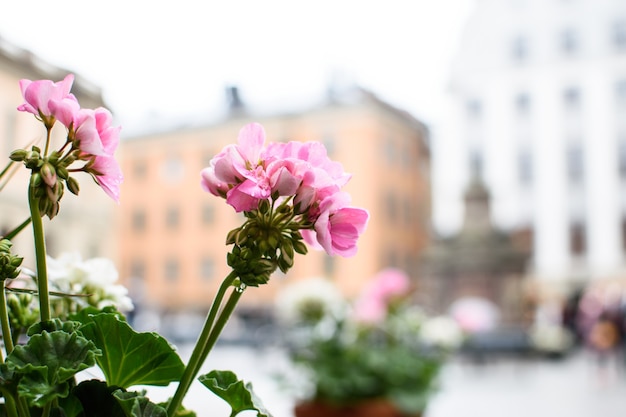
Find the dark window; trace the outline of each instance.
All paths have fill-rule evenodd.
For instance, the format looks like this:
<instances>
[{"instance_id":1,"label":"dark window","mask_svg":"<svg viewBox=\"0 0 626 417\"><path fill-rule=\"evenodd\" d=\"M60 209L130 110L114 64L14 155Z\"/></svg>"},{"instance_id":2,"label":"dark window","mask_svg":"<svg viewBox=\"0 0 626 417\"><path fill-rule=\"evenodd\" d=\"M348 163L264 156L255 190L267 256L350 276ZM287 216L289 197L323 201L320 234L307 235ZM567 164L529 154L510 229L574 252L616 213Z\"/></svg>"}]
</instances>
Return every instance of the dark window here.
<instances>
[{"instance_id":1,"label":"dark window","mask_svg":"<svg viewBox=\"0 0 626 417\"><path fill-rule=\"evenodd\" d=\"M139 211L135 211L132 215L132 228L136 231L141 231L145 230L146 226L146 215L144 211L138 210Z\"/></svg>"},{"instance_id":2,"label":"dark window","mask_svg":"<svg viewBox=\"0 0 626 417\"><path fill-rule=\"evenodd\" d=\"M202 222L205 224L212 224L214 221L215 214L215 210L213 205L206 203L202 208Z\"/></svg>"},{"instance_id":3,"label":"dark window","mask_svg":"<svg viewBox=\"0 0 626 417\"><path fill-rule=\"evenodd\" d=\"M581 94L580 90L576 87L567 87L563 92L563 98L564 106L569 109L575 109L579 107L581 102Z\"/></svg>"},{"instance_id":4,"label":"dark window","mask_svg":"<svg viewBox=\"0 0 626 417\"><path fill-rule=\"evenodd\" d=\"M518 62L521 62L527 59L529 54L528 41L524 36L518 36L512 40L511 47L511 55L514 60Z\"/></svg>"},{"instance_id":5,"label":"dark window","mask_svg":"<svg viewBox=\"0 0 626 417\"><path fill-rule=\"evenodd\" d=\"M619 144L618 151L618 166L620 178L624 181L626 181L626 140L622 139Z\"/></svg>"},{"instance_id":6,"label":"dark window","mask_svg":"<svg viewBox=\"0 0 626 417\"><path fill-rule=\"evenodd\" d=\"M171 207L167 210L166 215L166 223L167 227L172 228L174 228L178 226L180 221L180 212L178 208L176 207Z\"/></svg>"},{"instance_id":7,"label":"dark window","mask_svg":"<svg viewBox=\"0 0 626 417\"><path fill-rule=\"evenodd\" d=\"M622 21L615 22L612 29L612 42L616 49L622 50L626 50L626 20L620 20Z\"/></svg>"},{"instance_id":8,"label":"dark window","mask_svg":"<svg viewBox=\"0 0 626 417\"><path fill-rule=\"evenodd\" d=\"M519 93L515 98L515 107L516 111L520 114L527 114L530 110L530 98L528 94L524 93Z\"/></svg>"},{"instance_id":9,"label":"dark window","mask_svg":"<svg viewBox=\"0 0 626 417\"><path fill-rule=\"evenodd\" d=\"M135 177L139 179L144 178L146 175L147 169L147 165L146 161L142 160L138 160L134 162L133 170L134 174Z\"/></svg>"},{"instance_id":10,"label":"dark window","mask_svg":"<svg viewBox=\"0 0 626 417\"><path fill-rule=\"evenodd\" d=\"M145 264L143 261L139 260L133 260L131 264L130 272L130 276L131 278L135 278L139 280L144 280L145 278Z\"/></svg>"},{"instance_id":11,"label":"dark window","mask_svg":"<svg viewBox=\"0 0 626 417\"><path fill-rule=\"evenodd\" d=\"M525 150L520 152L518 159L518 175L520 183L524 185L531 185L533 178L533 163L531 151Z\"/></svg>"},{"instance_id":12,"label":"dark window","mask_svg":"<svg viewBox=\"0 0 626 417\"><path fill-rule=\"evenodd\" d=\"M622 106L626 106L626 79L621 79L623 80L618 80L615 84L615 98L618 105Z\"/></svg>"},{"instance_id":13,"label":"dark window","mask_svg":"<svg viewBox=\"0 0 626 417\"><path fill-rule=\"evenodd\" d=\"M567 163L568 177L570 182L579 184L583 182L584 176L584 158L582 146L574 144L569 146L567 153Z\"/></svg>"},{"instance_id":14,"label":"dark window","mask_svg":"<svg viewBox=\"0 0 626 417\"><path fill-rule=\"evenodd\" d=\"M578 34L575 30L571 29L565 29L560 35L560 48L563 53L567 55L573 54L577 52L579 48L579 38Z\"/></svg>"},{"instance_id":15,"label":"dark window","mask_svg":"<svg viewBox=\"0 0 626 417\"><path fill-rule=\"evenodd\" d=\"M215 263L213 259L209 257L206 257L201 260L200 269L200 275L203 280L210 280L214 278L215 272Z\"/></svg>"},{"instance_id":16,"label":"dark window","mask_svg":"<svg viewBox=\"0 0 626 417\"><path fill-rule=\"evenodd\" d=\"M575 223L570 226L570 249L571 253L577 255L581 255L585 253L586 247L586 235L585 228L584 224L579 223Z\"/></svg>"},{"instance_id":17,"label":"dark window","mask_svg":"<svg viewBox=\"0 0 626 417\"><path fill-rule=\"evenodd\" d=\"M479 100L473 99L466 101L466 111L468 116L475 119L480 118L482 114L482 104Z\"/></svg>"},{"instance_id":18,"label":"dark window","mask_svg":"<svg viewBox=\"0 0 626 417\"><path fill-rule=\"evenodd\" d=\"M164 271L164 275L166 280L170 281L174 281L178 280L180 272L180 269L179 264L177 260L168 260L165 264Z\"/></svg>"}]
</instances>

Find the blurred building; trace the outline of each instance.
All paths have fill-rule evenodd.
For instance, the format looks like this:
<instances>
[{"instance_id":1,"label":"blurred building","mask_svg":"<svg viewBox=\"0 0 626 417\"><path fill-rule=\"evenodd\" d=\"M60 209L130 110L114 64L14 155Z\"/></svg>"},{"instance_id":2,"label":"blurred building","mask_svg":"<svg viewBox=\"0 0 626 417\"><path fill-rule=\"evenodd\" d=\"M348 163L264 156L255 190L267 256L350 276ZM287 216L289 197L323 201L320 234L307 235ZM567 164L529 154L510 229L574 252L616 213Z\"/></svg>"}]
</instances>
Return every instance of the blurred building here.
<instances>
[{"instance_id":1,"label":"blurred building","mask_svg":"<svg viewBox=\"0 0 626 417\"><path fill-rule=\"evenodd\" d=\"M235 89L229 89L231 116L219 121L138 136L124 140L122 168L125 174L118 230L121 276L130 277L129 286L137 304L163 312L184 310L202 311L208 308L219 284L228 273L226 254L231 248L224 244L227 232L242 224L243 218L221 199L203 191L200 185L200 172L225 145L236 143L239 130L249 122L260 122L265 128L268 141L319 141L325 145L331 158L342 163L345 171L354 174L345 190L352 194L353 205L369 210L371 218L368 228L360 240L358 254L352 258L331 257L312 249L307 256L296 255L294 268L285 276L277 271L266 286L248 289L241 302L251 308L267 307L276 293L286 284L302 278L322 276L334 279L348 296L354 296L366 281L382 268L390 266L400 267L412 275L416 270L416 259L427 244L430 227L430 157L425 126L407 113L392 107L365 90L357 89L330 97L328 101L307 110L269 115L249 114Z\"/></svg>"},{"instance_id":2,"label":"blurred building","mask_svg":"<svg viewBox=\"0 0 626 417\"><path fill-rule=\"evenodd\" d=\"M586 0L564 1L527 0L482 0L477 2L468 23L452 68L450 86L453 108L447 133L441 137L441 155L435 162L442 172L451 164L458 164L466 169L441 181L440 198L436 201L438 224L443 224L442 218L461 219L460 212L450 210L458 202L468 183L472 165L478 166L492 196L494 221L497 226L517 234L529 236L533 252L529 274L547 287L560 288L597 279L619 277L625 274L626 226L626 67L626 2L619 0Z\"/></svg>"},{"instance_id":3,"label":"blurred building","mask_svg":"<svg viewBox=\"0 0 626 417\"><path fill-rule=\"evenodd\" d=\"M117 206L93 181L88 175L76 175L81 187L79 198L67 191L61 201L60 214L50 223L46 216L44 220L49 255L56 256L65 251L79 251L84 258L99 256L113 258L116 253L113 230L111 226L113 209ZM10 163L9 154L14 150L20 148L30 149L33 144L43 147L46 135L45 127L31 114L17 111L17 107L24 102L19 85L19 80L24 78L33 80L48 79L56 82L62 80L70 71L50 65L28 51L22 49L0 38L0 155L5 162L0 162L0 171ZM0 183L0 236L13 229L29 217L27 196L29 172L22 164L13 164ZM104 105L100 89L76 74L72 92L84 108L94 108ZM23 265L34 270L32 231L28 228L14 239L14 252L26 257ZM65 128L57 124L53 130L53 144L60 146L64 143L66 136Z\"/></svg>"}]
</instances>

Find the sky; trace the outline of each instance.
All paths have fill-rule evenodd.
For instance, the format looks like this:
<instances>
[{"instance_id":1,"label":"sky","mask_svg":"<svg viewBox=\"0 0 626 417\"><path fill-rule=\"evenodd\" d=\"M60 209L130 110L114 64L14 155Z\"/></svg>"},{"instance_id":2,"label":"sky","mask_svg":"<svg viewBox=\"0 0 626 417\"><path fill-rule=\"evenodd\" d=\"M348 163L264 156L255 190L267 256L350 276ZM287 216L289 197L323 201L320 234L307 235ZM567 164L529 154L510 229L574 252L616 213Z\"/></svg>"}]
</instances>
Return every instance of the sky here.
<instances>
[{"instance_id":1,"label":"sky","mask_svg":"<svg viewBox=\"0 0 626 417\"><path fill-rule=\"evenodd\" d=\"M97 2L82 0L5 0L0 15L0 37L32 52L46 61L79 74L101 88L106 102L123 126L127 123L130 131L150 129L155 120L176 122L219 115L225 107L225 86L238 85L243 101L259 112L288 111L312 104L322 97L332 79L355 84L370 90L388 102L409 112L429 125L436 125L441 117L449 68L474 0L330 0L302 1L286 0L178 1L112 0Z\"/></svg>"}]
</instances>

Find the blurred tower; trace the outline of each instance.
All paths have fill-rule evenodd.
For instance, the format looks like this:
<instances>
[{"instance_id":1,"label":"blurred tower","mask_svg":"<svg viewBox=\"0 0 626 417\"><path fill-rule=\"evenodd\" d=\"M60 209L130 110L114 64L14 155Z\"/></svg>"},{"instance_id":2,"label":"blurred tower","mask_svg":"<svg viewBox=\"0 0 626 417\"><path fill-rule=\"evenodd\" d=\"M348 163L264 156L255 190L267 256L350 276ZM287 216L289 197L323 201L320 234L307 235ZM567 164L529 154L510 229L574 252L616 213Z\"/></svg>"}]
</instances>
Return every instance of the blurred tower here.
<instances>
[{"instance_id":1,"label":"blurred tower","mask_svg":"<svg viewBox=\"0 0 626 417\"><path fill-rule=\"evenodd\" d=\"M441 137L441 147L450 150L433 160L440 173L449 165L450 158L465 161L463 173L442 182L434 208L442 209L435 218L440 226L450 219L461 221L459 200L470 175L472 161L480 161L484 178L492 194L494 223L500 228L531 234L533 250L531 275L547 286L564 288L573 283L596 279L620 277L625 271L624 259L626 228L626 109L626 2L615 0L548 1L542 0L483 0L478 2L468 23L452 68L450 83L452 110L448 123L452 128ZM449 209L451 205L459 208L456 212Z\"/></svg>"}]
</instances>

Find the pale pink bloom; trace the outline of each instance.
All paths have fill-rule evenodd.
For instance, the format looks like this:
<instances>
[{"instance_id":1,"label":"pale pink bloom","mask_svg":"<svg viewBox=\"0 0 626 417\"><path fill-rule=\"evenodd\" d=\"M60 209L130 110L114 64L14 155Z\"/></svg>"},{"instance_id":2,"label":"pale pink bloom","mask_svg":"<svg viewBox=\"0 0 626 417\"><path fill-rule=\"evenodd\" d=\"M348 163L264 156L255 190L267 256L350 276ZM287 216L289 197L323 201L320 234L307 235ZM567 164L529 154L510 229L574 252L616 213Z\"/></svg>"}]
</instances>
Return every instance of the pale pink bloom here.
<instances>
[{"instance_id":1,"label":"pale pink bloom","mask_svg":"<svg viewBox=\"0 0 626 417\"><path fill-rule=\"evenodd\" d=\"M394 268L388 268L383 270L376 275L372 284L368 290L372 297L386 301L398 296L402 296L408 292L410 288L410 280L407 274L402 270Z\"/></svg>"},{"instance_id":2,"label":"pale pink bloom","mask_svg":"<svg viewBox=\"0 0 626 417\"><path fill-rule=\"evenodd\" d=\"M110 197L115 201L119 203L120 193L120 186L123 180L123 175L117 162L113 156L109 155L103 155L101 156L95 156L93 163L90 164L90 168L94 173L95 180Z\"/></svg>"},{"instance_id":3,"label":"pale pink bloom","mask_svg":"<svg viewBox=\"0 0 626 417\"><path fill-rule=\"evenodd\" d=\"M28 112L37 116L41 116L48 127L51 127L56 116L50 106L50 102L61 102L65 100L76 101L76 99L70 92L74 78L73 74L68 74L62 81L55 83L49 80L41 80L33 81L26 79L22 79L19 83L21 91L25 101L22 105L18 106L17 110Z\"/></svg>"},{"instance_id":4,"label":"pale pink bloom","mask_svg":"<svg viewBox=\"0 0 626 417\"><path fill-rule=\"evenodd\" d=\"M369 215L367 211L359 208L349 207L350 198L348 194L344 192L338 192L322 200L319 206L320 213L314 223L315 237L318 244L330 255L340 255L344 257L350 257L356 254L357 250L357 241L359 237L364 231L368 221ZM309 244L313 243L311 233L306 233L302 235Z\"/></svg>"},{"instance_id":5,"label":"pale pink bloom","mask_svg":"<svg viewBox=\"0 0 626 417\"><path fill-rule=\"evenodd\" d=\"M107 154L104 149L104 147L98 131L96 116L95 110L89 109L80 109L74 118L73 126L75 142L78 142L78 148L83 152L89 155L101 156Z\"/></svg>"},{"instance_id":6,"label":"pale pink bloom","mask_svg":"<svg viewBox=\"0 0 626 417\"><path fill-rule=\"evenodd\" d=\"M381 323L385 318L388 312L386 304L380 300L373 298L360 298L355 304L353 312L353 316L356 321L361 323L372 324Z\"/></svg>"},{"instance_id":7,"label":"pale pink bloom","mask_svg":"<svg viewBox=\"0 0 626 417\"><path fill-rule=\"evenodd\" d=\"M109 110L102 107L94 109L94 115L96 123L96 129L100 138L105 154L110 155L114 154L119 144L119 136L121 128L120 126L114 127L112 125L112 115Z\"/></svg>"}]
</instances>

